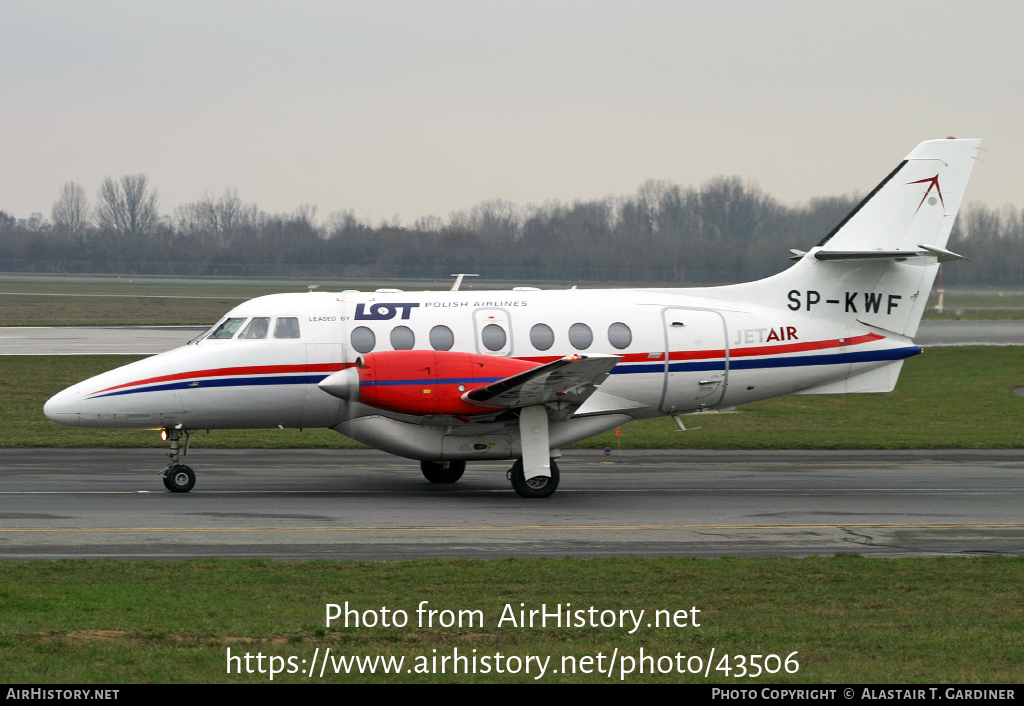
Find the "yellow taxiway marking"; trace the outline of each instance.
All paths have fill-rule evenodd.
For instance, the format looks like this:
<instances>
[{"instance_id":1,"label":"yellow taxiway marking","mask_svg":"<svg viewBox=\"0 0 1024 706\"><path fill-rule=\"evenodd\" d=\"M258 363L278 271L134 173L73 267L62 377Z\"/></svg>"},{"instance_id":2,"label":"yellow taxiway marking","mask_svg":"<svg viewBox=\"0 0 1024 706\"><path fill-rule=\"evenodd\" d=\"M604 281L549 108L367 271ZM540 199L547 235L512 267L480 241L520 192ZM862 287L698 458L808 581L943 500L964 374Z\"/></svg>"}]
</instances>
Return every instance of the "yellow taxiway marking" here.
<instances>
[{"instance_id":1,"label":"yellow taxiway marking","mask_svg":"<svg viewBox=\"0 0 1024 706\"><path fill-rule=\"evenodd\" d=\"M264 531L297 532L478 532L603 530L608 531L642 530L649 531L693 530L835 529L852 528L898 529L913 528L931 529L998 528L1024 528L1024 523L841 523L835 524L668 525L525 525L503 526L423 526L393 527L383 526L353 527L280 527L275 526L233 527L86 527L42 528L24 527L0 528L0 532L260 532Z\"/></svg>"}]
</instances>

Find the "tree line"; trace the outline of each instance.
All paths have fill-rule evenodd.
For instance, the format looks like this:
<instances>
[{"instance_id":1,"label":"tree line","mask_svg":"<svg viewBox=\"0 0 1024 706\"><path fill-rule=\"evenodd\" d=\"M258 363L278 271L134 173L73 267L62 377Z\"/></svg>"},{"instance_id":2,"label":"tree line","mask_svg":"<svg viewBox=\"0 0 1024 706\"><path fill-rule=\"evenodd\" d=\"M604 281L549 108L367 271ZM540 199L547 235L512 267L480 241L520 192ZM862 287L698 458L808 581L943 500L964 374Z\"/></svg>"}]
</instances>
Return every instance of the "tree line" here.
<instances>
[{"instance_id":1,"label":"tree line","mask_svg":"<svg viewBox=\"0 0 1024 706\"><path fill-rule=\"evenodd\" d=\"M446 278L454 272L471 272L498 279L712 284L756 279L786 269L791 248L806 250L815 244L858 203L858 195L816 198L803 205L785 205L739 177L719 177L693 187L651 179L630 196L522 206L499 200L485 202L445 218L423 217L411 225L359 221L350 210L318 220L315 206L304 205L287 214L271 214L243 201L233 189L178 206L170 215L159 213L157 192L142 174L105 179L92 206L81 186L69 181L60 191L48 219L39 214L20 220L0 210L0 271L103 272L123 274L272 275L385 278ZM1024 211L973 204L961 210L948 247L972 260L943 269L946 285L1024 286Z\"/></svg>"}]
</instances>

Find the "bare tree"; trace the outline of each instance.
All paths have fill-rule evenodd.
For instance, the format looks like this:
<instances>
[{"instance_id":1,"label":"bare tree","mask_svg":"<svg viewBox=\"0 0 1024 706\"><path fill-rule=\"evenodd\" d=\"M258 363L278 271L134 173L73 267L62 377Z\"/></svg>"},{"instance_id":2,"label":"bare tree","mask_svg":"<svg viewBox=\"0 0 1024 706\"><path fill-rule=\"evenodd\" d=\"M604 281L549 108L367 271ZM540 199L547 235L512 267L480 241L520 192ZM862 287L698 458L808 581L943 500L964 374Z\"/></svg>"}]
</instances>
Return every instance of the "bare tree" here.
<instances>
[{"instance_id":1,"label":"bare tree","mask_svg":"<svg viewBox=\"0 0 1024 706\"><path fill-rule=\"evenodd\" d=\"M218 228L220 232L227 232L245 225L250 225L254 218L257 209L255 205L246 206L237 195L237 189L226 189L222 197L219 198L214 209Z\"/></svg>"},{"instance_id":2,"label":"bare tree","mask_svg":"<svg viewBox=\"0 0 1024 706\"><path fill-rule=\"evenodd\" d=\"M253 227L258 221L259 213L256 204L244 204L237 194L237 189L226 188L222 196L216 199L207 190L199 201L183 204L176 209L174 218L179 228L193 234L204 233L211 235L222 236L239 229Z\"/></svg>"},{"instance_id":3,"label":"bare tree","mask_svg":"<svg viewBox=\"0 0 1024 706\"><path fill-rule=\"evenodd\" d=\"M72 236L80 235L88 224L89 218L89 207L83 186L69 180L62 188L57 199L53 204L52 215L55 227L58 231Z\"/></svg>"},{"instance_id":4,"label":"bare tree","mask_svg":"<svg viewBox=\"0 0 1024 706\"><path fill-rule=\"evenodd\" d=\"M96 218L100 227L125 235L141 235L152 231L160 219L157 209L157 191L147 189L147 177L142 174L123 176L119 183L107 176L99 190Z\"/></svg>"},{"instance_id":5,"label":"bare tree","mask_svg":"<svg viewBox=\"0 0 1024 706\"><path fill-rule=\"evenodd\" d=\"M316 230L316 220L317 206L314 204L300 204L293 213L292 220L302 224L312 230Z\"/></svg>"}]
</instances>

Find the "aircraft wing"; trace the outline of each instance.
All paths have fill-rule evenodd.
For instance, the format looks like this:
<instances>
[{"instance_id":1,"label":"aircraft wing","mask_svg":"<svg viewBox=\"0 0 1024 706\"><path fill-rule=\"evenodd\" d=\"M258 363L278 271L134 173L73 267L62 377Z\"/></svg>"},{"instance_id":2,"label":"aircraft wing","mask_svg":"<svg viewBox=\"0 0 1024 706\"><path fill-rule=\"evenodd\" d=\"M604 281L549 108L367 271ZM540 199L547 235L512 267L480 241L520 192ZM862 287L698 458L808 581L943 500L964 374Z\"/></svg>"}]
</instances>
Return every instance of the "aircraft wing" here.
<instances>
[{"instance_id":1,"label":"aircraft wing","mask_svg":"<svg viewBox=\"0 0 1024 706\"><path fill-rule=\"evenodd\" d=\"M613 367L621 360L621 356L607 355L571 355L475 389L464 394L462 398L465 402L491 408L496 407L519 408L558 402L560 409L577 408L586 400L607 377Z\"/></svg>"}]
</instances>

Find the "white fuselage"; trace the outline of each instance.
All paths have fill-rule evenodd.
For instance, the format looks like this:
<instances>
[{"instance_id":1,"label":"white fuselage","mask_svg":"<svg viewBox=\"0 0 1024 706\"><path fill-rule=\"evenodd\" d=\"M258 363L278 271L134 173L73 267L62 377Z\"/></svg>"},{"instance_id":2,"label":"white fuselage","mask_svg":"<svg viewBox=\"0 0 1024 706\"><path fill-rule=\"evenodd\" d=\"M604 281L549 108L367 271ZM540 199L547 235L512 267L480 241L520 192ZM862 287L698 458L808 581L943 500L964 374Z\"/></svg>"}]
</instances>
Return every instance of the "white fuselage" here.
<instances>
[{"instance_id":1,"label":"white fuselage","mask_svg":"<svg viewBox=\"0 0 1024 706\"><path fill-rule=\"evenodd\" d=\"M400 349L442 350L509 357L543 363L571 354L603 354L623 357L607 379L570 419L551 424L551 448L556 449L634 419L728 407L840 382L921 352L905 336L884 336L877 327L848 325L787 308L731 301L676 289L533 290L418 292L325 292L269 295L250 300L230 311L225 320L240 318L231 337L207 338L88 379L53 397L44 409L51 420L78 426L110 429L331 428L382 450L417 459L515 458L519 452L519 431L515 422L498 415L467 419L395 414L341 399L319 389L318 382L367 353ZM268 320L264 338L239 337L256 318ZM280 320L283 335L299 337L274 337Z\"/></svg>"}]
</instances>

